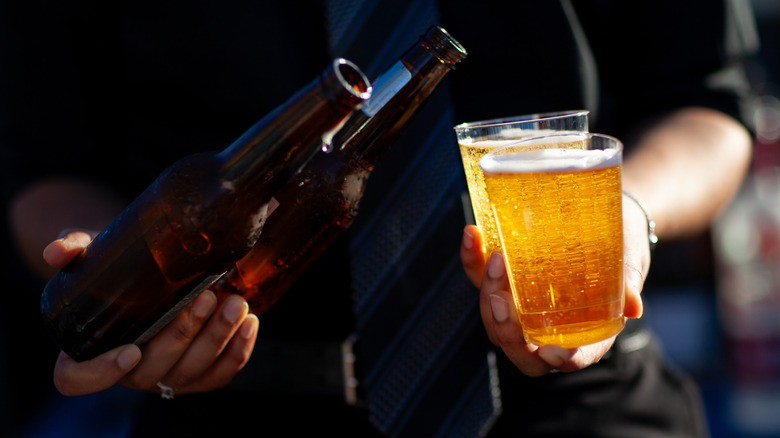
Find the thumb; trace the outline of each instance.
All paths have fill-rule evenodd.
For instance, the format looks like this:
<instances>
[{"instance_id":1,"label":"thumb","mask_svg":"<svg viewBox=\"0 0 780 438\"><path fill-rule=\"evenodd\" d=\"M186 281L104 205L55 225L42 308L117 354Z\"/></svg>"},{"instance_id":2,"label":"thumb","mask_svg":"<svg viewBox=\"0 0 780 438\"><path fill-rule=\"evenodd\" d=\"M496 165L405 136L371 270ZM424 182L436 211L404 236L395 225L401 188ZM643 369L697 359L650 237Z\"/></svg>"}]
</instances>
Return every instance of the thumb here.
<instances>
[{"instance_id":1,"label":"thumb","mask_svg":"<svg viewBox=\"0 0 780 438\"><path fill-rule=\"evenodd\" d=\"M58 239L50 243L43 251L43 258L48 264L56 269L60 269L64 267L74 258L84 250L88 246L92 239L92 234L85 231L72 231L67 233L64 237Z\"/></svg>"},{"instance_id":2,"label":"thumb","mask_svg":"<svg viewBox=\"0 0 780 438\"><path fill-rule=\"evenodd\" d=\"M54 373L54 384L60 393L66 396L84 395L101 391L109 388L115 384L139 363L141 359L141 352L138 346L131 344L121 346L87 361L77 362L62 351L56 363Z\"/></svg>"},{"instance_id":3,"label":"thumb","mask_svg":"<svg viewBox=\"0 0 780 438\"><path fill-rule=\"evenodd\" d=\"M643 305L641 295L644 281L641 273L637 269L630 265L624 265L624 283L625 293L624 316L631 318L640 318L643 313Z\"/></svg>"},{"instance_id":4,"label":"thumb","mask_svg":"<svg viewBox=\"0 0 780 438\"><path fill-rule=\"evenodd\" d=\"M473 225L467 225L464 229L460 250L460 256L463 268L473 285L479 287L481 283L486 262L486 257L482 250L482 237L478 228Z\"/></svg>"}]
</instances>

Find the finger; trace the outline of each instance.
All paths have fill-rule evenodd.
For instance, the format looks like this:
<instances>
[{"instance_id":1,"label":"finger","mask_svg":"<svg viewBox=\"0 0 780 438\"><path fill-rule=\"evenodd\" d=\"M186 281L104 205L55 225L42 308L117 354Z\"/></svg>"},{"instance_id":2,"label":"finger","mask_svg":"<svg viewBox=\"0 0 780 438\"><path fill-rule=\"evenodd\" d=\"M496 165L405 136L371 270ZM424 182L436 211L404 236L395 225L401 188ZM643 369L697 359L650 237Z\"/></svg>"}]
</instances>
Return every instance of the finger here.
<instances>
[{"instance_id":1,"label":"finger","mask_svg":"<svg viewBox=\"0 0 780 438\"><path fill-rule=\"evenodd\" d=\"M216 306L216 297L212 292L207 290L201 294L183 310L159 333L143 346L144 360L129 374L121 382L122 386L138 390L151 390L156 388L156 383L162 379L174 366L184 354L200 331Z\"/></svg>"},{"instance_id":2,"label":"finger","mask_svg":"<svg viewBox=\"0 0 780 438\"><path fill-rule=\"evenodd\" d=\"M85 231L74 231L68 233L63 237L52 242L44 249L43 256L45 261L51 266L57 269L65 267L70 261L84 250L92 240L91 234Z\"/></svg>"},{"instance_id":3,"label":"finger","mask_svg":"<svg viewBox=\"0 0 780 438\"><path fill-rule=\"evenodd\" d=\"M623 211L624 231L624 283L625 295L624 316L631 318L640 318L643 312L641 296L645 277L649 269L650 263L650 253L647 224L647 219L636 202L625 202Z\"/></svg>"},{"instance_id":4,"label":"finger","mask_svg":"<svg viewBox=\"0 0 780 438\"><path fill-rule=\"evenodd\" d=\"M70 234L80 233L87 234L90 240L92 240L100 233L97 231L80 228L66 228L59 233L58 238L62 238L66 237Z\"/></svg>"},{"instance_id":5,"label":"finger","mask_svg":"<svg viewBox=\"0 0 780 438\"><path fill-rule=\"evenodd\" d=\"M256 340L259 324L257 316L250 313L245 318L235 335L213 366L194 383L183 388L185 392L203 392L225 387L245 365L250 359Z\"/></svg>"},{"instance_id":6,"label":"finger","mask_svg":"<svg viewBox=\"0 0 780 438\"><path fill-rule=\"evenodd\" d=\"M643 313L643 304L641 296L644 281L643 277L639 271L631 265L627 264L624 267L624 285L625 293L624 316L628 318L640 318Z\"/></svg>"},{"instance_id":7,"label":"finger","mask_svg":"<svg viewBox=\"0 0 780 438\"><path fill-rule=\"evenodd\" d=\"M109 388L115 384L121 379L140 362L142 356L140 349L136 346L132 344L121 346L87 361L77 362L61 351L56 363L54 373L54 384L58 391L64 395L71 396L88 394L98 392Z\"/></svg>"},{"instance_id":8,"label":"finger","mask_svg":"<svg viewBox=\"0 0 780 438\"><path fill-rule=\"evenodd\" d=\"M571 349L567 349L554 345L548 345L540 346L537 352L539 357L548 365L552 368L562 372L572 372L581 370L598 362L611 347L616 337L612 338L588 345Z\"/></svg>"},{"instance_id":9,"label":"finger","mask_svg":"<svg viewBox=\"0 0 780 438\"><path fill-rule=\"evenodd\" d=\"M642 267L648 264L643 258L649 257L649 251L640 250L638 252L627 237L624 249L623 280L625 295L624 312L624 316L628 318L638 318L642 316L643 312L643 305L641 297L644 281L644 275L647 271Z\"/></svg>"},{"instance_id":10,"label":"finger","mask_svg":"<svg viewBox=\"0 0 780 438\"><path fill-rule=\"evenodd\" d=\"M499 346L499 340L495 330L496 323L501 323L505 321L509 318L510 305L512 298L506 291L508 289L508 285L503 264L503 259L500 253L494 252L489 256L481 283L480 292L480 311L481 317L489 338L493 344Z\"/></svg>"},{"instance_id":11,"label":"finger","mask_svg":"<svg viewBox=\"0 0 780 438\"><path fill-rule=\"evenodd\" d=\"M461 260L465 271L472 283L477 287L479 287L482 279L486 260L482 248L483 244L481 234L478 228L473 225L467 225L464 229L460 251Z\"/></svg>"},{"instance_id":12,"label":"finger","mask_svg":"<svg viewBox=\"0 0 780 438\"><path fill-rule=\"evenodd\" d=\"M489 257L482 283L480 295L480 307L482 318L491 341L502 349L506 355L522 373L533 377L544 375L550 371L551 367L536 354L537 346L526 343L513 301L512 295L508 291L509 285L502 254L494 251Z\"/></svg>"},{"instance_id":13,"label":"finger","mask_svg":"<svg viewBox=\"0 0 780 438\"><path fill-rule=\"evenodd\" d=\"M189 384L200 378L217 360L247 316L249 307L245 299L238 295L230 295L224 302L217 313L209 320L206 326L198 335L175 366L162 379L164 384L176 388L179 392Z\"/></svg>"}]
</instances>

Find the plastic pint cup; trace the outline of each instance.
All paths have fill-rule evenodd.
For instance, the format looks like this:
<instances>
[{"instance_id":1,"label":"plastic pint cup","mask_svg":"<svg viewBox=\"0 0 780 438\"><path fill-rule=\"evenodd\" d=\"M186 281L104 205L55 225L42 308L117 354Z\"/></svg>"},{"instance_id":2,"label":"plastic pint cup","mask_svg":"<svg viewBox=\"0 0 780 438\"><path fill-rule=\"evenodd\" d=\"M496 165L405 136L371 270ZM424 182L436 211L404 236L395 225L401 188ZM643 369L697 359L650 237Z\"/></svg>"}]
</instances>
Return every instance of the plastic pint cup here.
<instances>
[{"instance_id":1,"label":"plastic pint cup","mask_svg":"<svg viewBox=\"0 0 780 438\"><path fill-rule=\"evenodd\" d=\"M617 139L599 134L580 133L554 135L524 140L505 146L487 154L479 162L484 173L487 192L498 229L516 307L526 341L539 345L553 344L568 348L590 344L610 337L621 331L624 325L623 310L624 305L621 171L622 145Z\"/></svg>"}]
</instances>

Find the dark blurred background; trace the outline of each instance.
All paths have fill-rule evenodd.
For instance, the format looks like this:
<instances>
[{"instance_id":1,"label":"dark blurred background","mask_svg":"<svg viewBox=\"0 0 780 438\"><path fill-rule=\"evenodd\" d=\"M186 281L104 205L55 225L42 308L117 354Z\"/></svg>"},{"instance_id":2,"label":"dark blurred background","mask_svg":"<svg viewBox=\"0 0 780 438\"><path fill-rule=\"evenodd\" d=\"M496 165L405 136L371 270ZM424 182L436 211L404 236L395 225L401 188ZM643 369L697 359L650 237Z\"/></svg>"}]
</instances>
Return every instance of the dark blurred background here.
<instances>
[{"instance_id":1,"label":"dark blurred background","mask_svg":"<svg viewBox=\"0 0 780 438\"><path fill-rule=\"evenodd\" d=\"M751 172L736 200L719 218L710 234L683 245L660 246L653 263L664 264L664 277L651 275L644 293L646 321L659 336L669 361L695 377L700 385L713 438L737 437L741 438L780 437L780 0L752 0L761 44L759 58L749 68L750 79L756 88L752 120L755 128L755 152Z\"/></svg>"},{"instance_id":2,"label":"dark blurred background","mask_svg":"<svg viewBox=\"0 0 780 438\"><path fill-rule=\"evenodd\" d=\"M660 244L653 262L658 268L651 273L644 292L646 322L659 337L669 362L695 378L700 385L713 438L751 438L780 437L780 0L753 0L761 45L759 60L749 68L750 78L758 92L755 98L754 115L756 151L752 171L737 199L721 216L711 232L683 244ZM0 436L27 437L121 437L125 435L138 394L119 388L86 397L64 398L54 391L50 381L56 351L52 346L18 344L46 337L44 333L15 334L13 327L0 327L0 354L5 355L12 351L31 351L23 358L2 358L0 367ZM37 297L28 297L23 304L12 299L1 306L4 313L24 308L35 311ZM21 431L6 426L20 425Z\"/></svg>"}]
</instances>

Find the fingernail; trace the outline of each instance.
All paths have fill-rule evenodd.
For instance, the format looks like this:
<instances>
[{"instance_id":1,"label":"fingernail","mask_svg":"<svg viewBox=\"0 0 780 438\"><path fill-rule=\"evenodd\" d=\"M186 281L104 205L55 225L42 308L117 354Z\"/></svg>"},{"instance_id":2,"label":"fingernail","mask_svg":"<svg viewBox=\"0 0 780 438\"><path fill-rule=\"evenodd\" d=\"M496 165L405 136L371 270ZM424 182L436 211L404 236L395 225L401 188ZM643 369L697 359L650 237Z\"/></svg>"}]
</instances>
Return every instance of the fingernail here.
<instances>
[{"instance_id":1,"label":"fingernail","mask_svg":"<svg viewBox=\"0 0 780 438\"><path fill-rule=\"evenodd\" d=\"M490 256L488 263L488 276L493 279L498 279L502 277L505 273L505 269L502 254L499 252L493 252Z\"/></svg>"},{"instance_id":2,"label":"fingernail","mask_svg":"<svg viewBox=\"0 0 780 438\"><path fill-rule=\"evenodd\" d=\"M257 318L252 315L246 319L238 332L240 336L245 339L250 339L253 335L255 331L257 324L256 325Z\"/></svg>"},{"instance_id":3,"label":"fingernail","mask_svg":"<svg viewBox=\"0 0 780 438\"><path fill-rule=\"evenodd\" d=\"M492 293L490 296L490 304L493 317L496 322L502 323L508 320L509 316L509 303L501 297Z\"/></svg>"},{"instance_id":4,"label":"fingernail","mask_svg":"<svg viewBox=\"0 0 780 438\"><path fill-rule=\"evenodd\" d=\"M139 349L135 346L131 345L123 349L118 355L116 361L119 366L122 370L129 370L133 368L139 362L141 358L141 354Z\"/></svg>"},{"instance_id":5,"label":"fingernail","mask_svg":"<svg viewBox=\"0 0 780 438\"><path fill-rule=\"evenodd\" d=\"M468 233L467 229L464 229L464 232L462 241L462 245L467 249L472 249L473 245L473 237L472 235Z\"/></svg>"},{"instance_id":6,"label":"fingernail","mask_svg":"<svg viewBox=\"0 0 780 438\"><path fill-rule=\"evenodd\" d=\"M540 348L538 351L539 356L549 365L554 368L562 366L572 355L570 351L558 346L552 345L548 345Z\"/></svg>"},{"instance_id":7,"label":"fingernail","mask_svg":"<svg viewBox=\"0 0 780 438\"><path fill-rule=\"evenodd\" d=\"M210 291L205 291L199 296L198 296L193 304L193 314L197 317L201 318L205 318L209 316L213 310L216 303L216 298L214 294Z\"/></svg>"},{"instance_id":8,"label":"fingernail","mask_svg":"<svg viewBox=\"0 0 780 438\"><path fill-rule=\"evenodd\" d=\"M225 303L223 310L223 315L227 321L233 324L237 322L248 308L247 302L237 297L229 297Z\"/></svg>"},{"instance_id":9,"label":"fingernail","mask_svg":"<svg viewBox=\"0 0 780 438\"><path fill-rule=\"evenodd\" d=\"M54 242L51 242L44 248L43 253L43 257L44 259L48 259L47 254L53 246Z\"/></svg>"},{"instance_id":10,"label":"fingernail","mask_svg":"<svg viewBox=\"0 0 780 438\"><path fill-rule=\"evenodd\" d=\"M640 293L642 288L642 278L639 272L635 269L627 268L626 271L626 282L629 287L636 293Z\"/></svg>"},{"instance_id":11,"label":"fingernail","mask_svg":"<svg viewBox=\"0 0 780 438\"><path fill-rule=\"evenodd\" d=\"M626 316L630 318L640 318L643 313L643 304L641 296L641 290L643 286L642 281L642 277L640 273L632 269L627 269L625 276L625 293L626 305L624 309Z\"/></svg>"}]
</instances>

